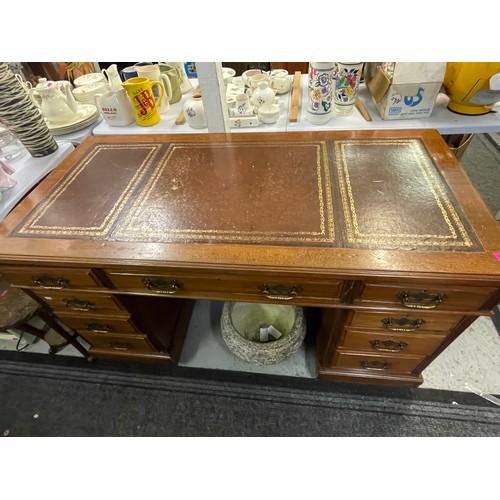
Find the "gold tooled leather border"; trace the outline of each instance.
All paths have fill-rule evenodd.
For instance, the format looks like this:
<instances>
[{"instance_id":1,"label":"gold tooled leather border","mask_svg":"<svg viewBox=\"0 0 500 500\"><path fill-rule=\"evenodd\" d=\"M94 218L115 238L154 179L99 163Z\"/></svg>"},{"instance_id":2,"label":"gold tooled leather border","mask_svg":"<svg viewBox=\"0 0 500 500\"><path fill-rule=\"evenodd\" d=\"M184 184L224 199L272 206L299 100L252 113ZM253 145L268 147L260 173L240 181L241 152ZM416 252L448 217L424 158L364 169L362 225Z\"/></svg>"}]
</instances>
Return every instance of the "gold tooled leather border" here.
<instances>
[{"instance_id":1,"label":"gold tooled leather border","mask_svg":"<svg viewBox=\"0 0 500 500\"><path fill-rule=\"evenodd\" d=\"M348 243L387 247L392 246L401 247L411 245L430 247L460 247L469 248L480 245L473 242L462 221L447 194L443 183L419 139L367 140L358 140L334 141L339 187ZM349 168L346 156L346 147L350 145L362 146L367 145L392 145L409 147L413 154L417 165L435 199L446 225L450 231L448 235L399 233L389 234L364 233L359 229L354 197L349 175Z\"/></svg>"},{"instance_id":2,"label":"gold tooled leather border","mask_svg":"<svg viewBox=\"0 0 500 500\"><path fill-rule=\"evenodd\" d=\"M141 191L135 199L126 220L120 222L113 233L113 238L120 240L133 241L230 241L246 243L261 242L302 243L306 242L333 243L335 239L333 205L329 164L326 141L290 141L284 142L278 141L254 144L245 142L217 143L210 143L210 148L214 148L259 147L281 147L288 148L302 146L316 147L316 169L318 188L318 203L320 223L320 231L295 231L280 233L269 231L250 231L203 229L168 229L167 233L163 230L156 231L152 228L144 229L144 224L137 224L141 213L158 180L168 166L169 161L177 148L206 148L206 144L179 142L172 142L151 174Z\"/></svg>"},{"instance_id":3,"label":"gold tooled leather border","mask_svg":"<svg viewBox=\"0 0 500 500\"><path fill-rule=\"evenodd\" d=\"M101 237L107 236L122 210L162 147L162 143L141 143L139 144L114 144L110 145L98 144L83 158L55 188L42 203L40 203L30 216L15 232L21 235L74 236ZM100 225L96 226L49 226L38 224L38 222L52 206L66 189L71 185L100 152L112 149L150 149L145 159L141 164L126 187Z\"/></svg>"}]
</instances>

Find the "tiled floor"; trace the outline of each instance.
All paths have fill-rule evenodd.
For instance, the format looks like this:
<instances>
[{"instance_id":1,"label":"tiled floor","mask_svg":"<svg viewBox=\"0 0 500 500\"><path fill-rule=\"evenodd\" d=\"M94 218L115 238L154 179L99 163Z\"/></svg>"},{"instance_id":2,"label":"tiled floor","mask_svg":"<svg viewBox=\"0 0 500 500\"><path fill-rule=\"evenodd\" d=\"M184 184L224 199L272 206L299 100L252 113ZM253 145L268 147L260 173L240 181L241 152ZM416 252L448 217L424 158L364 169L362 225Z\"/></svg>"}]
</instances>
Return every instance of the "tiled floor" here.
<instances>
[{"instance_id":1,"label":"tiled floor","mask_svg":"<svg viewBox=\"0 0 500 500\"><path fill-rule=\"evenodd\" d=\"M424 383L419 387L462 391L466 392L475 389L483 393L500 394L500 337L490 317L480 317L423 372ZM314 347L305 341L297 353L287 360L277 365L257 366L242 361L229 351L222 338L219 324L222 307L222 302L198 301L193 313L179 364L185 366L274 374L311 378L315 378L315 356ZM25 349L25 352L48 353L48 347L44 341L38 340ZM0 340L0 349L14 350L18 340ZM57 355L82 356L71 346L67 346Z\"/></svg>"}]
</instances>

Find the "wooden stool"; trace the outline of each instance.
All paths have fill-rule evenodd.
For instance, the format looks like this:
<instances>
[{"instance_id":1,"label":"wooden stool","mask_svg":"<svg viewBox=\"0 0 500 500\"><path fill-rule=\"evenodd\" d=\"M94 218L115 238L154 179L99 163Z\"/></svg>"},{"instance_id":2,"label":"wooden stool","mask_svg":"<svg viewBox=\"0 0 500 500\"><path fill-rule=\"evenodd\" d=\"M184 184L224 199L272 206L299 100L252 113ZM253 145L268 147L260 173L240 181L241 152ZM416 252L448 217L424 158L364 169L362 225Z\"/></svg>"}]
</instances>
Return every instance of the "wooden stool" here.
<instances>
[{"instance_id":1,"label":"wooden stool","mask_svg":"<svg viewBox=\"0 0 500 500\"><path fill-rule=\"evenodd\" d=\"M78 335L75 333L71 334L58 323L51 313L49 309L40 304L32 298L23 290L11 287L7 281L0 277L0 332L4 332L10 330L18 330L22 332L26 332L45 341L50 346L49 353L53 355L69 344L73 345L79 352L87 358L89 353L78 340ZM36 318L40 318L44 322L44 327L39 328L29 323Z\"/></svg>"}]
</instances>

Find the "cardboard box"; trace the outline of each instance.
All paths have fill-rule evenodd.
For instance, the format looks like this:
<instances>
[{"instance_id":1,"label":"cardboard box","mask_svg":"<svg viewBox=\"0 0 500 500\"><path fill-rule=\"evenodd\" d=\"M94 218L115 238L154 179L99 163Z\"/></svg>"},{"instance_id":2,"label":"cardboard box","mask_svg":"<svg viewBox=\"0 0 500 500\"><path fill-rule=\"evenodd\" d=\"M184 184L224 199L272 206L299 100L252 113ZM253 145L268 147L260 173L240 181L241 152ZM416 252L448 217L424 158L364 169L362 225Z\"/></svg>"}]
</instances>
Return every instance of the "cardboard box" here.
<instances>
[{"instance_id":1,"label":"cardboard box","mask_svg":"<svg viewBox=\"0 0 500 500\"><path fill-rule=\"evenodd\" d=\"M446 63L422 63L418 62L402 63L397 62L389 66L383 65L378 67L375 74L367 86L377 109L382 119L387 120L422 118L427 118L431 116L435 102L443 81L446 69Z\"/></svg>"}]
</instances>

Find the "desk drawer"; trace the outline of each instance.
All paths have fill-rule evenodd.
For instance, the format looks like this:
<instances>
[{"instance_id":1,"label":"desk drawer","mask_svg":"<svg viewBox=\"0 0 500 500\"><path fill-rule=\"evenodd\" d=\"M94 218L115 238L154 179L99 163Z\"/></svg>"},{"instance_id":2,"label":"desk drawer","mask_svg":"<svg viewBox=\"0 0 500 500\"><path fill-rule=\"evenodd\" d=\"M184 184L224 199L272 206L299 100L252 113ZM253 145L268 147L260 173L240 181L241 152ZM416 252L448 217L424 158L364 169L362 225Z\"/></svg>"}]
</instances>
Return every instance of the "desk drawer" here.
<instances>
[{"instance_id":1,"label":"desk drawer","mask_svg":"<svg viewBox=\"0 0 500 500\"><path fill-rule=\"evenodd\" d=\"M43 300L56 312L72 312L96 314L110 314L124 312L118 301L113 295L107 294L84 292L60 291L45 290L47 291L37 291L37 295Z\"/></svg>"},{"instance_id":2,"label":"desk drawer","mask_svg":"<svg viewBox=\"0 0 500 500\"><path fill-rule=\"evenodd\" d=\"M412 334L408 333L404 334L394 334L372 331L360 332L347 329L345 336L341 344L341 348L352 351L362 351L380 355L391 354L398 354L422 356L431 355L440 345L446 337L429 334Z\"/></svg>"},{"instance_id":3,"label":"desk drawer","mask_svg":"<svg viewBox=\"0 0 500 500\"><path fill-rule=\"evenodd\" d=\"M148 353L157 352L157 350L150 344L145 336L127 336L104 334L93 334L87 333L82 336L90 343L92 348L113 352L125 353L136 352L138 353L143 352Z\"/></svg>"},{"instance_id":4,"label":"desk drawer","mask_svg":"<svg viewBox=\"0 0 500 500\"><path fill-rule=\"evenodd\" d=\"M419 286L404 284L390 285L370 283L366 283L359 298L355 299L353 303L357 305L368 306L375 305L386 306L396 306L414 310L442 310L473 311L480 310L484 303L496 292L496 288L478 287L450 287L434 285L424 286Z\"/></svg>"},{"instance_id":5,"label":"desk drawer","mask_svg":"<svg viewBox=\"0 0 500 500\"><path fill-rule=\"evenodd\" d=\"M353 369L368 373L377 374L409 374L423 361L424 357L411 356L383 355L338 351L333 364L335 368L342 368Z\"/></svg>"},{"instance_id":6,"label":"desk drawer","mask_svg":"<svg viewBox=\"0 0 500 500\"><path fill-rule=\"evenodd\" d=\"M386 313L357 311L353 314L352 320L349 326L353 328L366 329L380 329L384 331L401 333L410 332L438 332L443 335L447 334L455 325L459 323L463 316L438 314L421 310L414 310L414 312L403 313L395 312Z\"/></svg>"},{"instance_id":7,"label":"desk drawer","mask_svg":"<svg viewBox=\"0 0 500 500\"><path fill-rule=\"evenodd\" d=\"M11 267L7 268L2 268L1 274L14 286L38 289L56 290L61 289L92 288L102 287L99 281L94 275L91 269L49 268L51 267Z\"/></svg>"},{"instance_id":8,"label":"desk drawer","mask_svg":"<svg viewBox=\"0 0 500 500\"><path fill-rule=\"evenodd\" d=\"M136 335L141 334L135 327L132 321L127 317L120 318L95 315L84 316L79 316L60 314L58 317L67 325L71 328L77 331L84 336L88 334L113 334Z\"/></svg>"},{"instance_id":9,"label":"desk drawer","mask_svg":"<svg viewBox=\"0 0 500 500\"><path fill-rule=\"evenodd\" d=\"M271 302L299 302L313 305L338 303L342 284L341 280L330 280L307 278L294 278L271 275L265 278L247 275L214 274L206 275L193 275L174 272L166 274L135 274L107 270L107 275L115 287L121 291L144 293L155 295L218 299L225 300L235 297L239 300L264 300Z\"/></svg>"}]
</instances>

